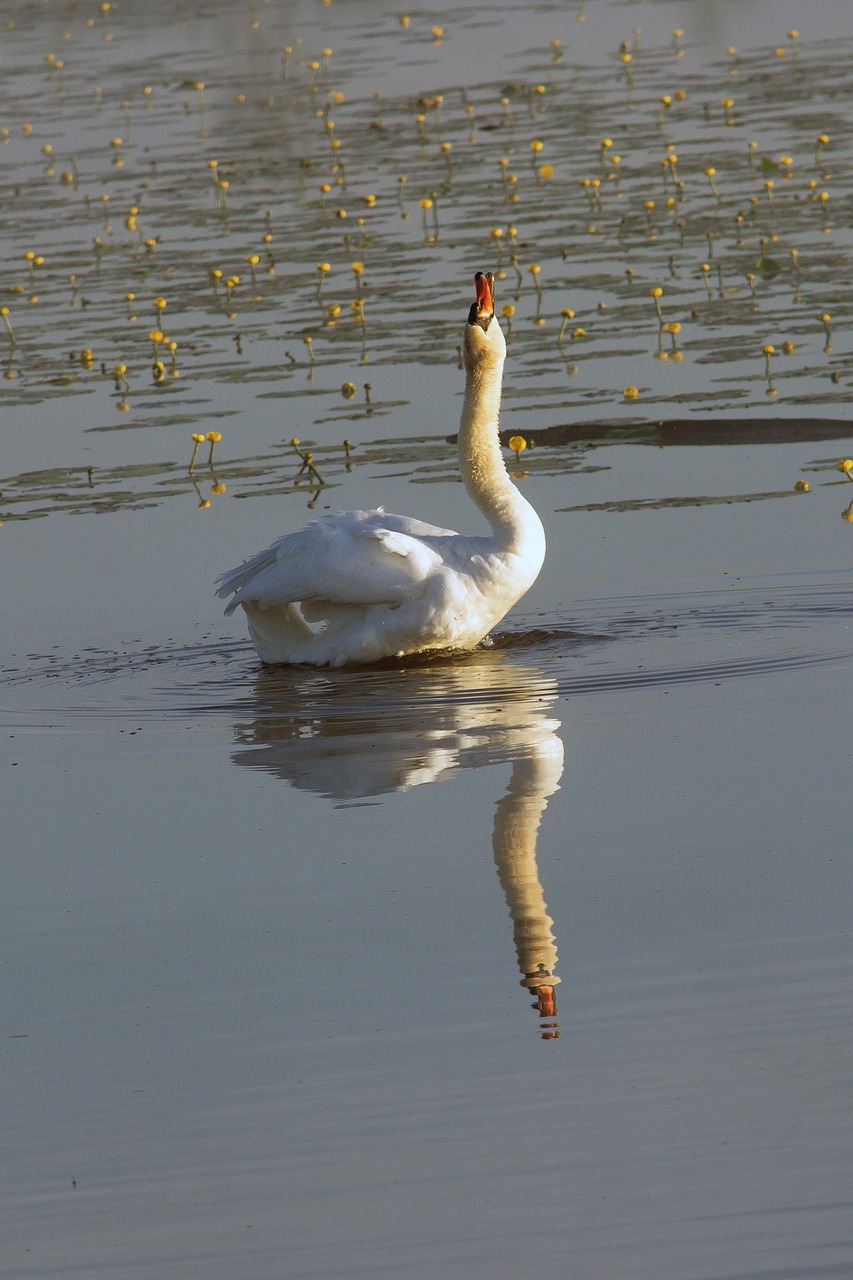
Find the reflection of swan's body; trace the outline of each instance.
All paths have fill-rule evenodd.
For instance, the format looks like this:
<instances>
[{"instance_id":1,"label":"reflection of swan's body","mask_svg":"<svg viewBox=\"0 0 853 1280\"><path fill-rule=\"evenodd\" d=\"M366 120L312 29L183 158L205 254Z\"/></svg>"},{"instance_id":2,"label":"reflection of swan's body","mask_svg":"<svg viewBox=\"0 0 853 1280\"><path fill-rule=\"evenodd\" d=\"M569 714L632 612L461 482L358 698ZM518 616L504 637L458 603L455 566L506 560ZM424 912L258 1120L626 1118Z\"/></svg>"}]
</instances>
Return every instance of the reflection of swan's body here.
<instances>
[{"instance_id":1,"label":"reflection of swan's body","mask_svg":"<svg viewBox=\"0 0 853 1280\"><path fill-rule=\"evenodd\" d=\"M477 301L471 306L463 340L466 387L458 444L460 469L469 496L491 525L491 536L469 537L380 510L333 515L284 538L219 579L219 596L232 596L226 614L242 604L257 653L265 662L340 666L431 650L473 649L529 588L541 568L546 546L539 517L509 479L502 457L497 428L506 345L494 312L492 275L476 273Z\"/></svg>"},{"instance_id":2,"label":"reflection of swan's body","mask_svg":"<svg viewBox=\"0 0 853 1280\"><path fill-rule=\"evenodd\" d=\"M461 771L511 763L510 783L495 809L492 842L496 867L512 924L521 984L535 996L544 1038L555 1038L556 947L537 865L537 832L549 797L557 790L563 767L563 748L556 721L547 714L558 693L556 684L532 666L513 661L495 649L476 652L457 662L374 672L322 673L283 669L265 671L258 677L253 718L238 725L235 763L264 770L294 786L345 804L362 803L366 798L448 780Z\"/></svg>"}]
</instances>

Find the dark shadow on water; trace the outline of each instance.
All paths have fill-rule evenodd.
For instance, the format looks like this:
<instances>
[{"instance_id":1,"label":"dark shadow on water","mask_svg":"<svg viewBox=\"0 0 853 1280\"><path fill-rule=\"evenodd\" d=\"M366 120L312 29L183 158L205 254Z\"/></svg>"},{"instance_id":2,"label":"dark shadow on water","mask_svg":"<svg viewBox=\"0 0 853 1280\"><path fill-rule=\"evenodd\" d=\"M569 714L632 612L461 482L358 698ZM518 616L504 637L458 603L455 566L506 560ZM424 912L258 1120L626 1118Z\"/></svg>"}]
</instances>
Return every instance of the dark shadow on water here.
<instances>
[{"instance_id":1,"label":"dark shadow on water","mask_svg":"<svg viewBox=\"0 0 853 1280\"><path fill-rule=\"evenodd\" d=\"M768 445L845 440L853 437L853 420L845 418L787 417L722 417L716 410L713 418L694 417L674 419L619 419L569 423L536 430L536 448L560 447L576 443L603 444L637 444L663 446L697 447L764 444Z\"/></svg>"}]
</instances>

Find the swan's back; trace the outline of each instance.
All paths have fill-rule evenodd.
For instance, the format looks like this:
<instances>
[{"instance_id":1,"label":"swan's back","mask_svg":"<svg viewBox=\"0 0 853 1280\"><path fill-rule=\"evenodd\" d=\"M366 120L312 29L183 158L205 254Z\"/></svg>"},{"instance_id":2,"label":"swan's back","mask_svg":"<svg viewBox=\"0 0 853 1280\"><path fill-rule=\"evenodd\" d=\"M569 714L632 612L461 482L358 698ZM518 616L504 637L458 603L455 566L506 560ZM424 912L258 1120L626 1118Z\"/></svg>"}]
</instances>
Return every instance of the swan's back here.
<instances>
[{"instance_id":1,"label":"swan's back","mask_svg":"<svg viewBox=\"0 0 853 1280\"><path fill-rule=\"evenodd\" d=\"M445 539L455 537L455 533L403 517L391 515L381 510L335 514L313 522L300 531L287 535L218 580L218 595L222 598L232 596L225 613L229 615L247 601L266 606L315 600L321 598L347 604L398 604L433 567L435 557L424 538Z\"/></svg>"}]
</instances>

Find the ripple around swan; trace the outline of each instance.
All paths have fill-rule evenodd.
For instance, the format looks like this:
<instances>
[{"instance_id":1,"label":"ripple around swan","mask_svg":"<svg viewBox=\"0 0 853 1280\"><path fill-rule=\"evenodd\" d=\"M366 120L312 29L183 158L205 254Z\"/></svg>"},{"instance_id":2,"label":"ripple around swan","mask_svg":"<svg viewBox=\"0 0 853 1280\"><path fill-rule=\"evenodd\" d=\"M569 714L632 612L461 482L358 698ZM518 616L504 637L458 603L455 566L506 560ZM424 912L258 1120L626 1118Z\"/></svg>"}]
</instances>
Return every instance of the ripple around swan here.
<instances>
[{"instance_id":1,"label":"ripple around swan","mask_svg":"<svg viewBox=\"0 0 853 1280\"><path fill-rule=\"evenodd\" d=\"M390 729L419 716L432 724L443 708L507 706L514 702L745 678L843 662L850 657L849 625L853 612L853 588L824 585L736 590L715 593L584 601L573 610L573 626L547 626L522 615L518 626L498 633L472 654L414 659L367 668L338 671L261 667L247 641L206 635L191 641L134 642L119 646L21 655L1 673L5 722L58 725L93 718L133 717L166 722L214 714L276 716L304 724L331 716L339 724L366 716Z\"/></svg>"}]
</instances>

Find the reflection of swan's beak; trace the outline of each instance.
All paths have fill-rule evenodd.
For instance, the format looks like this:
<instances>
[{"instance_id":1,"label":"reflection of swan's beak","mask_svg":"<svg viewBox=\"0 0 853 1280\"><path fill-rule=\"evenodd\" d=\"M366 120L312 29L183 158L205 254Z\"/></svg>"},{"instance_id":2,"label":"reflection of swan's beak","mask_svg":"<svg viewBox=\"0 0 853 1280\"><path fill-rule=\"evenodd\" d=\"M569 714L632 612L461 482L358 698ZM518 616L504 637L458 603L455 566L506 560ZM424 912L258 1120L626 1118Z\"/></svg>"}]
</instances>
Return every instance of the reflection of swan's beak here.
<instances>
[{"instance_id":1,"label":"reflection of swan's beak","mask_svg":"<svg viewBox=\"0 0 853 1280\"><path fill-rule=\"evenodd\" d=\"M535 1007L537 1007L541 1017L554 1017L557 1013L554 987L544 985L535 989L538 997Z\"/></svg>"},{"instance_id":2,"label":"reflection of swan's beak","mask_svg":"<svg viewBox=\"0 0 853 1280\"><path fill-rule=\"evenodd\" d=\"M555 1019L557 1014L554 987L543 985L536 989L538 998L533 1007L537 1009L540 1019ZM559 1025L556 1021L552 1022L540 1021L541 1038L545 1040L558 1039L560 1035Z\"/></svg>"}]
</instances>

